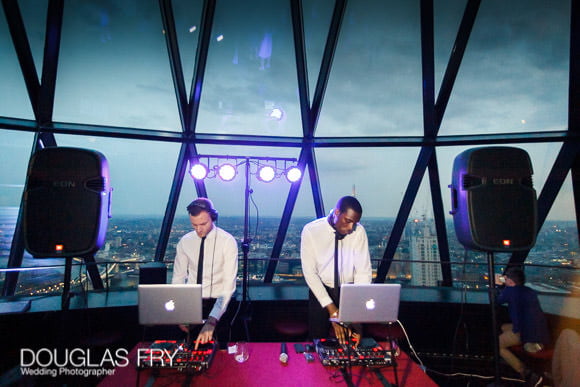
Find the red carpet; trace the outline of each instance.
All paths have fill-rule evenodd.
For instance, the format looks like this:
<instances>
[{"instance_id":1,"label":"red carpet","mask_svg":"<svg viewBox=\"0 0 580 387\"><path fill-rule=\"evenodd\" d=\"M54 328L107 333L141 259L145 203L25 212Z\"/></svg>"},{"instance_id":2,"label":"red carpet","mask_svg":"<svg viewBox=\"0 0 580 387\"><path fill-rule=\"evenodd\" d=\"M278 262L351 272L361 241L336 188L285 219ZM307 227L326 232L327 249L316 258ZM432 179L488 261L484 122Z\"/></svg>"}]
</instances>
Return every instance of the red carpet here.
<instances>
[{"instance_id":1,"label":"red carpet","mask_svg":"<svg viewBox=\"0 0 580 387\"><path fill-rule=\"evenodd\" d=\"M244 363L235 362L233 355L218 350L208 371L192 377L190 385L195 386L274 386L278 387L291 386L305 386L309 385L326 386L347 385L339 368L323 367L316 354L314 362L307 362L303 354L298 354L293 351L290 342L288 346L290 351L288 364L284 365L279 362L280 343L249 343L250 352L249 359ZM129 354L130 364L125 367L120 367L115 370L115 374L105 378L99 386L104 387L116 387L120 385L144 385L163 386L182 385L187 376L184 372L173 369L160 369L157 376L153 376L153 371L149 369L138 371L136 367L137 347ZM397 370L399 386L437 386L404 352L397 359L398 366ZM352 381L355 386L381 386L387 383L395 384L394 367L377 368L353 367L352 372Z\"/></svg>"}]
</instances>

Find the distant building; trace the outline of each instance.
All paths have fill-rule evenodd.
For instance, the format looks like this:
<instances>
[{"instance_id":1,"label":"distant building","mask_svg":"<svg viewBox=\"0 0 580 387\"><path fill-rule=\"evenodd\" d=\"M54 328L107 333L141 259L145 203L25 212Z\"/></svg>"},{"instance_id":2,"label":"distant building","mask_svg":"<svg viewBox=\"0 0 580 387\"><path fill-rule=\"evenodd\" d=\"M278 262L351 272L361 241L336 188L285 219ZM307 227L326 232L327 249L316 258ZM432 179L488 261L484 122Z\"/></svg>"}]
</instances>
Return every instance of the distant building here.
<instances>
[{"instance_id":1,"label":"distant building","mask_svg":"<svg viewBox=\"0 0 580 387\"><path fill-rule=\"evenodd\" d=\"M418 286L437 286L442 279L441 266L439 260L439 251L436 236L432 234L428 224L424 221L414 224L415 230L412 231L411 241L410 245L411 251L410 259L414 261L422 261L420 262L411 262L411 285Z\"/></svg>"}]
</instances>

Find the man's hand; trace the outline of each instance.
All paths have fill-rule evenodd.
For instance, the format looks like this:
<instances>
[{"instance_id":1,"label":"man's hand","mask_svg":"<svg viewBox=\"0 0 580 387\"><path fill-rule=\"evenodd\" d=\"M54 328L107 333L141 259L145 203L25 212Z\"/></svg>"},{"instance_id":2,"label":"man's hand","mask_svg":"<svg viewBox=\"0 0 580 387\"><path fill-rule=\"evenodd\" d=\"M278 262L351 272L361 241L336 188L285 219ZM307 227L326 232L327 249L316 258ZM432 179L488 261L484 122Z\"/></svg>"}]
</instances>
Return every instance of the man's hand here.
<instances>
[{"instance_id":1,"label":"man's hand","mask_svg":"<svg viewBox=\"0 0 580 387\"><path fill-rule=\"evenodd\" d=\"M184 332L188 334L189 334L189 325L179 325L179 328Z\"/></svg>"},{"instance_id":2,"label":"man's hand","mask_svg":"<svg viewBox=\"0 0 580 387\"><path fill-rule=\"evenodd\" d=\"M198 349L199 344L205 344L212 340L214 331L217 324L218 320L210 316L202 328L195 342L194 350Z\"/></svg>"},{"instance_id":3,"label":"man's hand","mask_svg":"<svg viewBox=\"0 0 580 387\"><path fill-rule=\"evenodd\" d=\"M334 331L336 337L340 344L347 344L351 333L350 329L347 328L338 323L334 322L332 322L332 324Z\"/></svg>"}]
</instances>

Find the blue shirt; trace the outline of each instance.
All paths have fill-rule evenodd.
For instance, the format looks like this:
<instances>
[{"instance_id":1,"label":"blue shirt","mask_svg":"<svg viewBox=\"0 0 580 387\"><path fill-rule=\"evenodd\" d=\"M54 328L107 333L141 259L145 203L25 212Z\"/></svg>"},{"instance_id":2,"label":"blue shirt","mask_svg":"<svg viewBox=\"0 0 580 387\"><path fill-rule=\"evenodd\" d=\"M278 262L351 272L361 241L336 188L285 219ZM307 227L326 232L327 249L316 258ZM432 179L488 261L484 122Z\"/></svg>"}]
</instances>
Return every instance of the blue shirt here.
<instances>
[{"instance_id":1,"label":"blue shirt","mask_svg":"<svg viewBox=\"0 0 580 387\"><path fill-rule=\"evenodd\" d=\"M550 342L550 337L545 316L541 308L536 292L532 289L522 285L519 286L505 287L498 297L497 300L499 304L508 303L508 310L513 326L514 333L519 333L522 343L532 342L546 345Z\"/></svg>"}]
</instances>

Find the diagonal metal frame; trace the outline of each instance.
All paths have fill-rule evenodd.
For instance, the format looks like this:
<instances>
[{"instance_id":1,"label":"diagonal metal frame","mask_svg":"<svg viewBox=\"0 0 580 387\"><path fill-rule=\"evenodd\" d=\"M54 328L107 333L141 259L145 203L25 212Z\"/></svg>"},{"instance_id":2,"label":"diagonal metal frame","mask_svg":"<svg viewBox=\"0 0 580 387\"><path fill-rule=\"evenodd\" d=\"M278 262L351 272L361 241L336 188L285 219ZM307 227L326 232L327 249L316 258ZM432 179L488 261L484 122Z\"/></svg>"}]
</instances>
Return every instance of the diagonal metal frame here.
<instances>
[{"instance_id":1,"label":"diagonal metal frame","mask_svg":"<svg viewBox=\"0 0 580 387\"><path fill-rule=\"evenodd\" d=\"M164 258L177 206L189 160L194 159L198 154L195 143L195 136L197 119L203 83L216 4L214 0L204 0L203 7L200 32L189 100L187 99L184 79L171 0L160 0L160 4L163 26L166 32L166 42L180 117L184 139L181 147L176 166L168 200L160 232L155 254L155 261L162 261ZM198 197L208 197L204 181L194 181Z\"/></svg>"},{"instance_id":2,"label":"diagonal metal frame","mask_svg":"<svg viewBox=\"0 0 580 387\"><path fill-rule=\"evenodd\" d=\"M338 40L340 29L346 6L346 0L336 0L325 46L323 57L315 91L314 100L311 107L309 96L309 89L305 46L304 41L304 27L301 0L290 0L297 72L299 96L303 133L303 142L298 164L302 171L308 168L316 216L321 217L324 213L324 208L320 183L313 144L313 140L324 95L330 74L331 67ZM292 214L303 179L292 185L289 191L272 251L264 277L264 283L271 283L273 278Z\"/></svg>"},{"instance_id":3,"label":"diagonal metal frame","mask_svg":"<svg viewBox=\"0 0 580 387\"><path fill-rule=\"evenodd\" d=\"M394 257L422 179L426 169L431 164L435 168L437 164L436 160L430 161L435 154L435 149L431 144L422 147L412 173L400 207L388 242L381 261L378 267L375 282L384 282ZM481 0L471 0L467 3L456 38L434 109L433 119L434 125L431 133L426 133L432 137L436 137L442 121L461 62L475 21ZM442 204L441 200L434 196L434 213L436 217L436 224L438 235L438 242L444 244L440 246L440 251L447 243L442 241L445 232L444 225ZM431 4L421 1L422 23L422 45L425 41L423 20L432 16L432 0L429 0ZM435 190L434 184L435 174L431 180L431 194L441 191L438 185ZM423 52L423 61L429 60L429 52ZM429 119L431 113L427 112L423 115ZM432 108L424 104L423 110ZM447 249L443 256L450 254ZM423 64L424 72L427 65ZM432 21L428 24L433 26Z\"/></svg>"}]
</instances>

